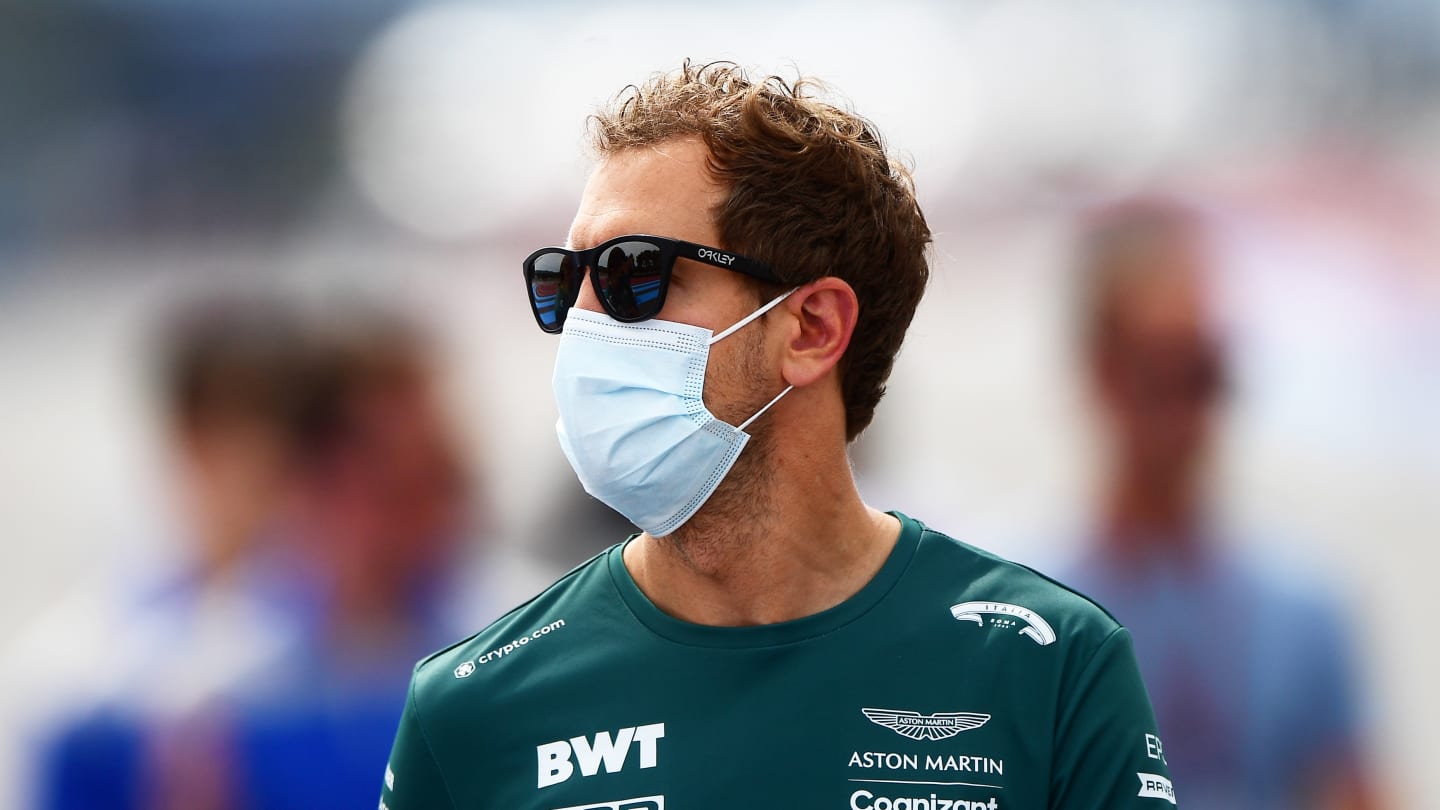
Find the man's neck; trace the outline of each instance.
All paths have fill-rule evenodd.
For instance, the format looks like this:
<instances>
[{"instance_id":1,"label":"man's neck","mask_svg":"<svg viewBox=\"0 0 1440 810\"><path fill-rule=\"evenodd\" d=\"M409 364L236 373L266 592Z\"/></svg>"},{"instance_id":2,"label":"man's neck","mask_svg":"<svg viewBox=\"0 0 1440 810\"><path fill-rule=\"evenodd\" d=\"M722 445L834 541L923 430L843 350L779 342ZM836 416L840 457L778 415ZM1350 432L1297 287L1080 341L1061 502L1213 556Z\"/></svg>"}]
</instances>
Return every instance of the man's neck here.
<instances>
[{"instance_id":1,"label":"man's neck","mask_svg":"<svg viewBox=\"0 0 1440 810\"><path fill-rule=\"evenodd\" d=\"M1103 540L1111 550L1124 554L1142 554L1163 545L1168 550L1186 552L1196 540L1196 532L1201 519L1199 494L1189 482L1166 488L1136 485L1127 486L1122 478L1112 489L1107 503L1103 529Z\"/></svg>"},{"instance_id":2,"label":"man's neck","mask_svg":"<svg viewBox=\"0 0 1440 810\"><path fill-rule=\"evenodd\" d=\"M764 495L743 488L719 493L675 535L659 539L645 533L625 547L624 560L637 585L661 610L685 621L714 626L743 626L776 623L800 618L831 608L858 592L880 570L900 535L899 520L865 505L856 490L841 448L839 461L806 459L798 463L765 465L773 471L764 478Z\"/></svg>"}]
</instances>

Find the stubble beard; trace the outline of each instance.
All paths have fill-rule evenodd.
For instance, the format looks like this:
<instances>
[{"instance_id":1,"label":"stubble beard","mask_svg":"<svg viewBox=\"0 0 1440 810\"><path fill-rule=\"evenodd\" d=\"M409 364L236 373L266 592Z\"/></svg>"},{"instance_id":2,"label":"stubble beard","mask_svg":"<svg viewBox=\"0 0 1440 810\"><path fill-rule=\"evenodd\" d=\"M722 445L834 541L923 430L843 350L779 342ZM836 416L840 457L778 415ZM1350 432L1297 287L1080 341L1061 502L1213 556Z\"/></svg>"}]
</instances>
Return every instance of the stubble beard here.
<instances>
[{"instance_id":1,"label":"stubble beard","mask_svg":"<svg viewBox=\"0 0 1440 810\"><path fill-rule=\"evenodd\" d=\"M721 571L739 556L754 554L753 544L764 536L774 507L774 435L763 416L745 431L752 436L729 472L699 511L685 523L663 539L689 567L698 571L712 573ZM747 392L726 412L716 416L735 426L751 417L773 399L776 393L767 390L773 384L766 373L763 329L741 330L735 337L744 336L745 340L728 389Z\"/></svg>"}]
</instances>

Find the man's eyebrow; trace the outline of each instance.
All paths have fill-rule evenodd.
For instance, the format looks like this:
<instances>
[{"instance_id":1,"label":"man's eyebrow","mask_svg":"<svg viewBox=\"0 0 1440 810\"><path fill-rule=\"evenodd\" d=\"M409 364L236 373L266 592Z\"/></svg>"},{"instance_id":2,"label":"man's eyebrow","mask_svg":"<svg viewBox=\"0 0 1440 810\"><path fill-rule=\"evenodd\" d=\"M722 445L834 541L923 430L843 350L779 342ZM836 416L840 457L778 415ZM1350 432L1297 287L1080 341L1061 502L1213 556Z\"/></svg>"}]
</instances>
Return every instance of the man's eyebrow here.
<instances>
[{"instance_id":1,"label":"man's eyebrow","mask_svg":"<svg viewBox=\"0 0 1440 810\"><path fill-rule=\"evenodd\" d=\"M597 243L590 239L591 234L583 232L577 233L571 232L567 234L564 245L567 249L578 252L587 249Z\"/></svg>"},{"instance_id":2,"label":"man's eyebrow","mask_svg":"<svg viewBox=\"0 0 1440 810\"><path fill-rule=\"evenodd\" d=\"M591 234L582 234L578 237L573 234L569 235L565 244L566 248L575 252L579 252L623 236L639 232L620 231L622 232L613 233L600 240L594 240L590 239Z\"/></svg>"}]
</instances>

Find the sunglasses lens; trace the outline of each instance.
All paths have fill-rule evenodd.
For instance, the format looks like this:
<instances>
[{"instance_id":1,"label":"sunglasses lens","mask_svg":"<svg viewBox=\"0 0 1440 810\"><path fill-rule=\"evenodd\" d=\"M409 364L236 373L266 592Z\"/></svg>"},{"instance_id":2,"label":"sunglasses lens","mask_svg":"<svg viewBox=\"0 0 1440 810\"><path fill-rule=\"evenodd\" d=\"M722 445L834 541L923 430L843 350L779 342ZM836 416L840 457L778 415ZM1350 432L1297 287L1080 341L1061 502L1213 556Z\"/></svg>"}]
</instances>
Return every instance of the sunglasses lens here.
<instances>
[{"instance_id":1,"label":"sunglasses lens","mask_svg":"<svg viewBox=\"0 0 1440 810\"><path fill-rule=\"evenodd\" d=\"M594 269L595 277L604 306L614 318L624 321L639 321L657 316L663 302L664 258L659 246L644 241L627 241L605 248Z\"/></svg>"},{"instance_id":2,"label":"sunglasses lens","mask_svg":"<svg viewBox=\"0 0 1440 810\"><path fill-rule=\"evenodd\" d=\"M575 300L579 278L579 274L574 257L565 253L542 253L532 260L529 277L529 292L532 304L543 329L548 332L558 332L562 329L566 313Z\"/></svg>"}]
</instances>

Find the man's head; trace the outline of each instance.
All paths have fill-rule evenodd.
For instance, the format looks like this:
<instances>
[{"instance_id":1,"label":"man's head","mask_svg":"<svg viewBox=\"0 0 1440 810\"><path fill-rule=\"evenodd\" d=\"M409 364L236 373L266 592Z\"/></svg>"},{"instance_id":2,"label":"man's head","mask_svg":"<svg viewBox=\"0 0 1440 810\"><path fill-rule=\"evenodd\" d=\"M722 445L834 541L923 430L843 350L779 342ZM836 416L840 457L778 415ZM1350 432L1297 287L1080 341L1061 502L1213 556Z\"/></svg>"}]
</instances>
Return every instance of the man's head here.
<instances>
[{"instance_id":1,"label":"man's head","mask_svg":"<svg viewBox=\"0 0 1440 810\"><path fill-rule=\"evenodd\" d=\"M1225 391L1224 357L1210 305L1207 246L1198 216L1175 203L1143 199L1111 208L1097 216L1084 235L1081 257L1083 335L1090 381L1110 433L1118 473L1158 498L1184 501L1194 497L1199 471L1212 442L1215 411Z\"/></svg>"},{"instance_id":2,"label":"man's head","mask_svg":"<svg viewBox=\"0 0 1440 810\"><path fill-rule=\"evenodd\" d=\"M290 429L298 468L290 506L293 533L320 562L342 596L365 602L378 610L394 610L413 587L422 587L452 560L468 504L466 471L443 400L440 381L426 336L404 320L381 313L359 312L330 323L317 335Z\"/></svg>"},{"instance_id":3,"label":"man's head","mask_svg":"<svg viewBox=\"0 0 1440 810\"><path fill-rule=\"evenodd\" d=\"M650 233L718 247L768 263L783 283L775 286L681 259L661 318L723 329L786 289L800 287L786 306L800 323L800 339L811 351L782 370L788 384L807 385L832 375L844 410L845 439L852 439L869 424L928 277L929 230L916 202L909 172L888 157L878 131L864 119L813 97L811 82L788 84L775 76L756 81L728 63L695 67L687 63L678 72L656 76L642 86L629 88L592 119L592 144L600 159L571 232L572 247L589 247L619 234ZM736 346L717 345L715 354L736 354L762 364L759 336L749 335ZM755 403L748 401L716 412L727 421ZM777 390L751 396L762 404Z\"/></svg>"},{"instance_id":4,"label":"man's head","mask_svg":"<svg viewBox=\"0 0 1440 810\"><path fill-rule=\"evenodd\" d=\"M290 457L285 425L293 409L296 385L303 377L307 346L296 314L274 297L226 295L185 302L164 327L156 380L168 435L179 466L181 492L196 541L201 566L222 567L240 556L273 513L290 471Z\"/></svg>"}]
</instances>

